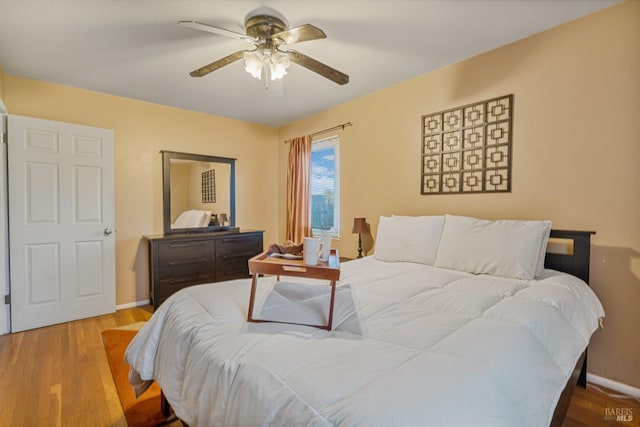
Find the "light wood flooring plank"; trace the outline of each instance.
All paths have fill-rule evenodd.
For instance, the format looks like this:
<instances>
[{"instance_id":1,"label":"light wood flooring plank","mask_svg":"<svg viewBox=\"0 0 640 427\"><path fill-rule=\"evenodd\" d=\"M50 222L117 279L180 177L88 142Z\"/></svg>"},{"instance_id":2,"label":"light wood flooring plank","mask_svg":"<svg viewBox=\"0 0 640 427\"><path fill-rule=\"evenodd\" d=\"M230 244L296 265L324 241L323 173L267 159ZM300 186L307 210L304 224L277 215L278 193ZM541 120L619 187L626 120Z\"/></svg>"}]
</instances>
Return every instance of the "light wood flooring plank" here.
<instances>
[{"instance_id":1,"label":"light wood flooring plank","mask_svg":"<svg viewBox=\"0 0 640 427\"><path fill-rule=\"evenodd\" d=\"M152 315L149 307L124 310L108 315L33 330L0 337L0 403L0 426L17 426L127 426L112 378L102 343L102 330L146 320Z\"/></svg>"},{"instance_id":2,"label":"light wood flooring plank","mask_svg":"<svg viewBox=\"0 0 640 427\"><path fill-rule=\"evenodd\" d=\"M640 427L640 402L635 399L627 399L613 398L606 395L597 390L593 385L588 385L586 390L578 387L575 389L564 427L606 427L611 426L634 427ZM617 421L612 413L617 410L626 410L632 414L632 420L628 421ZM618 395L619 393L599 387L609 394Z\"/></svg>"}]
</instances>

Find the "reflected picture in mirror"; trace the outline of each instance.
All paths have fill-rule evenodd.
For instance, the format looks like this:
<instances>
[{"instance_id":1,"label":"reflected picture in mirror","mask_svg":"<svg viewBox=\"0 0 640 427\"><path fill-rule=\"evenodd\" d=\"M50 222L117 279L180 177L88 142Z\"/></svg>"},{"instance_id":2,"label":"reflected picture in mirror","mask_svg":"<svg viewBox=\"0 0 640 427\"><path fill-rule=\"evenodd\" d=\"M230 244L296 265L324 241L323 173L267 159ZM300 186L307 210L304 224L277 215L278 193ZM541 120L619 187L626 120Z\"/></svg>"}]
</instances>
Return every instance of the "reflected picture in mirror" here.
<instances>
[{"instance_id":1,"label":"reflected picture in mirror","mask_svg":"<svg viewBox=\"0 0 640 427\"><path fill-rule=\"evenodd\" d=\"M216 188L215 173L215 169L211 169L204 172L202 172L202 185L201 187L202 203L216 203Z\"/></svg>"},{"instance_id":2,"label":"reflected picture in mirror","mask_svg":"<svg viewBox=\"0 0 640 427\"><path fill-rule=\"evenodd\" d=\"M235 194L234 187L235 159L194 154L162 151L163 159L163 179L164 229L165 233L202 231L223 231L235 225ZM223 214L227 221L223 224L219 219Z\"/></svg>"}]
</instances>

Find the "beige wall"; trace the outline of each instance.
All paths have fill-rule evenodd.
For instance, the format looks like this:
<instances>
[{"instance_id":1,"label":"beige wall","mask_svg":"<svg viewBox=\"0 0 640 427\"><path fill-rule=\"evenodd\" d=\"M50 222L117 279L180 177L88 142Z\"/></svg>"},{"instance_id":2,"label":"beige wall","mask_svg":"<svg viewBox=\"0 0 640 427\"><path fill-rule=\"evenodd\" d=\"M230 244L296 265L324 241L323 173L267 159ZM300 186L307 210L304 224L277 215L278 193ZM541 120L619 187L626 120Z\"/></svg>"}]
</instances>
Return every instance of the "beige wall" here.
<instances>
[{"instance_id":1,"label":"beige wall","mask_svg":"<svg viewBox=\"0 0 640 427\"><path fill-rule=\"evenodd\" d=\"M280 129L278 142L280 230L284 230L287 147L283 140L350 121L355 124L341 132L341 207L342 241L334 243L342 255L356 256L357 237L349 233L353 217L364 216L371 223L374 236L379 215L448 213L494 218L551 219L555 228L597 231L592 244L591 285L604 304L607 315L605 329L596 333L592 339L589 372L640 388L640 166L640 1L630 1L546 32L422 76L295 122ZM507 194L422 196L419 189L421 160L420 123L422 115L510 93L515 94L512 192Z\"/></svg>"},{"instance_id":2,"label":"beige wall","mask_svg":"<svg viewBox=\"0 0 640 427\"><path fill-rule=\"evenodd\" d=\"M175 223L180 214L187 210L189 165L185 163L175 163L170 166L170 183L169 185L171 189L170 204L170 220L171 224Z\"/></svg>"},{"instance_id":3,"label":"beige wall","mask_svg":"<svg viewBox=\"0 0 640 427\"><path fill-rule=\"evenodd\" d=\"M230 183L230 168L229 164L219 163L201 162L193 165L189 170L188 183L189 192L187 198L187 206L197 209L210 211L213 213L226 213L228 216L230 212L230 194L228 190ZM202 173L213 169L215 172L216 203L203 203L201 186L202 184Z\"/></svg>"},{"instance_id":4,"label":"beige wall","mask_svg":"<svg viewBox=\"0 0 640 427\"><path fill-rule=\"evenodd\" d=\"M0 99L4 101L5 96L4 95L4 89L5 83L4 85L5 75L2 66L0 66Z\"/></svg>"},{"instance_id":5,"label":"beige wall","mask_svg":"<svg viewBox=\"0 0 640 427\"><path fill-rule=\"evenodd\" d=\"M199 162L191 161L187 163L177 162L172 164L170 176L171 198L171 222L174 223L178 216L186 210L193 209L209 211L213 214L225 213L229 216L230 208L230 165L226 163L204 162ZM202 203L202 173L211 169L215 170L215 184L216 198L214 203Z\"/></svg>"},{"instance_id":6,"label":"beige wall","mask_svg":"<svg viewBox=\"0 0 640 427\"><path fill-rule=\"evenodd\" d=\"M167 150L236 158L236 223L243 228L266 230L264 242L275 241L277 234L277 208L273 202L277 196L276 189L264 176L275 176L277 163L276 150L277 132L275 128L93 92L5 75L5 101L11 114L21 115L114 129L116 229L116 286L117 304L124 304L148 299L148 272L146 247L141 240L142 235L162 233L162 164L160 150Z\"/></svg>"}]
</instances>

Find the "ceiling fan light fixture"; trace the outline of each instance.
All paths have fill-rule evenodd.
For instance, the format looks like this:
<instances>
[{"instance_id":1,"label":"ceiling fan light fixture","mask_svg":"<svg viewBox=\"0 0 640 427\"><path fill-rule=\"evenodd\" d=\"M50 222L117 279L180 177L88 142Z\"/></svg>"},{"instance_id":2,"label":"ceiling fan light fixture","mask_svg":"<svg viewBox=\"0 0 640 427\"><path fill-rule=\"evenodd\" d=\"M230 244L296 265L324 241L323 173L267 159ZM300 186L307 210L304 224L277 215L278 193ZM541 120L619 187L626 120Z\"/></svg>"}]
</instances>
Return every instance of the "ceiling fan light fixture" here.
<instances>
[{"instance_id":1,"label":"ceiling fan light fixture","mask_svg":"<svg viewBox=\"0 0 640 427\"><path fill-rule=\"evenodd\" d=\"M255 78L260 80L262 72L264 60L264 55L258 50L250 52L245 53L244 57L245 61L245 70Z\"/></svg>"},{"instance_id":2,"label":"ceiling fan light fixture","mask_svg":"<svg viewBox=\"0 0 640 427\"><path fill-rule=\"evenodd\" d=\"M288 54L286 52L272 51L267 51L263 53L259 50L245 53L244 57L245 61L245 70L255 78L261 81L264 74L266 80L275 80L283 78L287 74L287 70L291 64Z\"/></svg>"},{"instance_id":3,"label":"ceiling fan light fixture","mask_svg":"<svg viewBox=\"0 0 640 427\"><path fill-rule=\"evenodd\" d=\"M261 13L248 17L245 21L245 34L232 31L222 28L193 21L179 21L179 25L228 37L252 42L255 47L252 51L241 50L214 61L189 73L193 77L201 77L241 59L245 59L245 70L255 78L264 82L266 88L270 87L268 82L280 80L287 74L287 70L293 62L338 84L343 85L349 82L349 76L315 59L289 48L281 49L291 44L326 38L326 34L320 29L310 24L305 24L289 29L285 21L270 14Z\"/></svg>"},{"instance_id":4,"label":"ceiling fan light fixture","mask_svg":"<svg viewBox=\"0 0 640 427\"><path fill-rule=\"evenodd\" d=\"M291 66L290 60L288 54L284 52L280 52L276 51L270 57L268 62L269 62L271 80L275 80L283 78L287 73L287 69Z\"/></svg>"}]
</instances>

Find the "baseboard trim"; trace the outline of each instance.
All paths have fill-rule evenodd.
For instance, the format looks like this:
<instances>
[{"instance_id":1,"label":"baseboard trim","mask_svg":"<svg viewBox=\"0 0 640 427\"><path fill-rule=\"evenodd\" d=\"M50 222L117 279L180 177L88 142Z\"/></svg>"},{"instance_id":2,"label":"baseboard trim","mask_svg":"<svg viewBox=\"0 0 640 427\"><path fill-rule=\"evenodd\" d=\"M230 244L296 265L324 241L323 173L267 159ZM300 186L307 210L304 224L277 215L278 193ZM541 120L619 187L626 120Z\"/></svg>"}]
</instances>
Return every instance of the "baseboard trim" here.
<instances>
[{"instance_id":1,"label":"baseboard trim","mask_svg":"<svg viewBox=\"0 0 640 427\"><path fill-rule=\"evenodd\" d=\"M150 304L150 300L148 298L147 300L137 301L130 303L116 305L116 310L120 310L125 309L132 308L140 306L148 305Z\"/></svg>"},{"instance_id":2,"label":"baseboard trim","mask_svg":"<svg viewBox=\"0 0 640 427\"><path fill-rule=\"evenodd\" d=\"M640 389L612 380L589 373L587 373L587 381L596 385L602 386L623 394L631 396L640 399Z\"/></svg>"}]
</instances>

